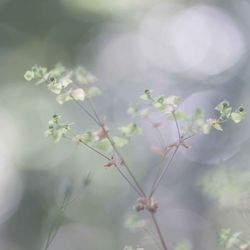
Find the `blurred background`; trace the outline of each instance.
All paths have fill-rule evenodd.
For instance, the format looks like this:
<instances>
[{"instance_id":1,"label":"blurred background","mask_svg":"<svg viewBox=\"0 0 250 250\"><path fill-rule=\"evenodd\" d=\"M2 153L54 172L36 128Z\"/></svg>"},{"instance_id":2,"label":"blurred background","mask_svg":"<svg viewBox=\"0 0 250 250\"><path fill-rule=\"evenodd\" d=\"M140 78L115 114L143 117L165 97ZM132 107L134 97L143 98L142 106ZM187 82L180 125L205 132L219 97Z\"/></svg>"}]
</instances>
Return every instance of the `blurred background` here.
<instances>
[{"instance_id":1,"label":"blurred background","mask_svg":"<svg viewBox=\"0 0 250 250\"><path fill-rule=\"evenodd\" d=\"M23 74L36 63L49 68L60 62L70 68L83 65L100 79L98 83L104 94L96 101L96 105L110 126L118 125L130 121L126 111L130 101L137 103L145 88L154 89L156 93L181 96L183 100L182 107L190 111L200 105L208 115L212 113L214 105L224 99L229 100L233 107L243 104L250 111L250 61L249 54L250 2L246 0L203 0L41 0L0 0L0 196L0 250L30 250L43 249L51 224L56 216L65 189L70 188L77 194L77 199L65 210L59 231L49 249L54 250L122 250L125 245L141 246L146 249L155 249L151 241L145 238L144 232L130 226L133 203L137 198L127 185L113 169L103 169L105 162L90 151L67 141L56 144L43 136L48 120L55 112L63 115L65 121L74 121L79 132L93 125L73 104L58 105L53 95L47 89L25 82ZM216 132L191 141L192 149L180 151L155 197L160 203L158 216L166 240L171 249L175 243L183 239L189 239L195 250L220 249L217 243L218 232L224 227L231 227L237 231L250 232L250 190L250 175L249 160L250 137L249 130L250 121L248 117L242 124L236 126L226 125L224 133ZM160 159L150 151L156 136L145 124L141 124L144 130L144 136L140 136L123 151L140 182L147 188L154 175L154 167ZM170 125L161 129L167 140L174 132ZM82 182L91 172L91 185L82 188Z\"/></svg>"}]
</instances>

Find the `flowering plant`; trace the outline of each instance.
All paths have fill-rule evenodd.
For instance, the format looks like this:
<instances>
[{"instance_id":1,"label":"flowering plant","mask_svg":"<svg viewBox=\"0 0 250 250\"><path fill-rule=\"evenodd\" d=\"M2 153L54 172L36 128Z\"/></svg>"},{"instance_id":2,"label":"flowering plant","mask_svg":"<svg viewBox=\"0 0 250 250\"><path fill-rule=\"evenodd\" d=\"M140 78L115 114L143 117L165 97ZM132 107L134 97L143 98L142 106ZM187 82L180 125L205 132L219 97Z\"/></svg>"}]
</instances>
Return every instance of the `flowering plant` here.
<instances>
[{"instance_id":1,"label":"flowering plant","mask_svg":"<svg viewBox=\"0 0 250 250\"><path fill-rule=\"evenodd\" d=\"M157 248L166 250L169 249L157 219L156 215L160 204L153 197L156 192L180 148L190 149L189 139L202 134L209 134L212 129L223 131L223 124L230 121L237 124L243 120L246 114L243 106L233 109L228 101L222 101L214 108L218 112L218 116L205 118L203 111L198 107L191 115L182 111L180 106L181 102L181 98L174 95L169 96L161 95L154 95L154 90L146 89L140 97L145 106L139 109L136 105L130 105L127 112L134 118L140 118L148 121L152 124L152 129L156 130L159 136L160 143L160 147L154 150L160 155L160 162L149 190L146 190L135 175L132 169L119 149L128 145L133 137L143 132L136 122L132 121L117 128L116 134L114 136L108 125L98 113L95 107L93 98L102 94L101 90L96 85L98 79L83 68L79 67L74 70L69 70L59 64L50 70L44 67L36 65L26 72L24 76L27 81L33 81L38 85L46 85L48 89L56 95L56 101L61 105L67 102L74 102L79 109L92 120L96 127L96 129L86 130L79 134L73 132L73 123L66 123L61 121L61 116L55 113L50 120L45 135L52 138L56 143L64 138L80 144L93 151L104 159L103 166L107 168L113 167L128 184L134 192L139 196L133 208L138 212L145 211L151 216L155 229L155 233L150 234ZM165 142L162 134L160 128L163 124L150 121L149 116L149 112L157 112L164 116L166 120L174 124L177 134L177 138L173 141L169 143ZM174 247L177 250L191 249L190 243L182 242ZM52 239L48 239L44 249L48 249ZM128 246L123 249L131 250L135 248ZM143 250L139 246L136 250ZM238 238L237 234L234 238Z\"/></svg>"}]
</instances>

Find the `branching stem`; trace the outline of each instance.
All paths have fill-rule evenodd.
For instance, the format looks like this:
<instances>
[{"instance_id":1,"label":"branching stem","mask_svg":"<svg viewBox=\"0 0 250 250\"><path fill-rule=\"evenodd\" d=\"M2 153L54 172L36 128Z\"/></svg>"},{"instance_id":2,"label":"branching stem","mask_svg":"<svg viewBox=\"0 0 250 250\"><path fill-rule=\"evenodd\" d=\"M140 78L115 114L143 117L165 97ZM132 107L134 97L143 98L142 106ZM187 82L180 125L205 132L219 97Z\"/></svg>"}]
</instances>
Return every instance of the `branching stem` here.
<instances>
[{"instance_id":1,"label":"branching stem","mask_svg":"<svg viewBox=\"0 0 250 250\"><path fill-rule=\"evenodd\" d=\"M162 171L160 175L155 183L154 187L151 192L149 197L151 198L157 189L162 179L166 173L174 158L178 150L180 145L178 144L175 149L170 159L165 167Z\"/></svg>"},{"instance_id":2,"label":"branching stem","mask_svg":"<svg viewBox=\"0 0 250 250\"><path fill-rule=\"evenodd\" d=\"M161 242L162 246L164 250L168 250L167 246L164 239L160 228L157 220L154 213L152 212L150 212L153 222L156 228L157 233Z\"/></svg>"}]
</instances>

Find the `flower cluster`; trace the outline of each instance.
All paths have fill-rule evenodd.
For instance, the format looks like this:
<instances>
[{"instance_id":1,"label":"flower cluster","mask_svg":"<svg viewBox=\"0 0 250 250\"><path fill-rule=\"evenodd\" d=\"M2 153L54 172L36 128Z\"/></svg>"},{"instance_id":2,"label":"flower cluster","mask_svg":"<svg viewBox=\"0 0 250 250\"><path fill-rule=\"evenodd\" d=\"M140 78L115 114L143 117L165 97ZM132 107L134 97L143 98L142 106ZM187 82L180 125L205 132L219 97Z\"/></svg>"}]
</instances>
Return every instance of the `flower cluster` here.
<instances>
[{"instance_id":1,"label":"flower cluster","mask_svg":"<svg viewBox=\"0 0 250 250\"><path fill-rule=\"evenodd\" d=\"M52 118L48 123L49 123L49 127L48 128L45 132L45 136L52 137L55 142L58 142L69 130L70 132L70 126L73 124L64 124L60 122L61 116L55 114Z\"/></svg>"},{"instance_id":2,"label":"flower cluster","mask_svg":"<svg viewBox=\"0 0 250 250\"><path fill-rule=\"evenodd\" d=\"M137 202L134 208L138 212L143 210L146 209L151 212L156 212L158 208L158 203L152 198L140 197L137 201Z\"/></svg>"},{"instance_id":3,"label":"flower cluster","mask_svg":"<svg viewBox=\"0 0 250 250\"><path fill-rule=\"evenodd\" d=\"M57 95L56 99L59 104L62 104L66 102L74 100L83 101L87 98L100 95L101 93L100 89L96 86L89 86L97 82L97 78L83 68L79 67L74 70L68 70L60 64L56 64L54 68L49 71L44 67L37 65L35 65L29 70L25 73L24 78L28 81L34 80L37 85L42 84L47 84L48 89L52 92Z\"/></svg>"}]
</instances>

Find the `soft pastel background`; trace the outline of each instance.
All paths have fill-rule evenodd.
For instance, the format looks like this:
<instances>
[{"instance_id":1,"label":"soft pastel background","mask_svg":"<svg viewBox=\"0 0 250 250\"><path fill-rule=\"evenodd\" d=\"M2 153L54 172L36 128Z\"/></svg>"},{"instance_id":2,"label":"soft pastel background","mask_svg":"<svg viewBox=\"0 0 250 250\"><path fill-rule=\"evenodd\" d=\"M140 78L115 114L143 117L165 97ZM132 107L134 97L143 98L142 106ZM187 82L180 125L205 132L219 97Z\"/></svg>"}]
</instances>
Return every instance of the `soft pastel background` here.
<instances>
[{"instance_id":1,"label":"soft pastel background","mask_svg":"<svg viewBox=\"0 0 250 250\"><path fill-rule=\"evenodd\" d=\"M64 187L70 183L76 188L80 186L83 178L91 171L93 178L90 186L80 191L78 198L65 212L63 224L49 249L54 250L122 250L125 245L143 246L148 250L154 249L151 243L145 239L142 231L132 231L123 224L132 209L136 197L114 170L101 168L105 162L90 151L66 141L55 144L43 135L48 120L54 112L61 113L66 121L74 121L78 130L91 127L91 122L72 104L61 106L56 103L53 95L45 88L24 82L23 73L35 63L51 67L59 61L70 68L83 65L100 79L98 84L105 94L95 103L110 125L125 123L130 119L125 110L131 101L138 102L138 98L145 88L153 88L158 93L179 95L184 99L183 107L189 110L201 105L209 115L214 104L226 98L235 106L242 104L250 111L250 63L249 54L250 2L246 0L174 0L170 1L150 0L0 0L0 212L0 250L41 250L47 235L49 222L60 203ZM250 149L249 117L242 124L235 126L226 126L224 133L214 132L208 137L203 137L192 142L193 146L189 151L181 150L156 195L156 199L160 201L159 217L163 232L170 248L179 240L188 239L192 242L194 250L220 249L217 244L217 235L221 227L229 227L249 234L248 215L250 209L249 196L250 179L249 175ZM154 168L159 159L150 150L156 135L143 124L146 133L132 142L131 146L123 150L131 166L146 188L152 179ZM171 137L172 129L168 127L162 130L166 138Z\"/></svg>"}]
</instances>

